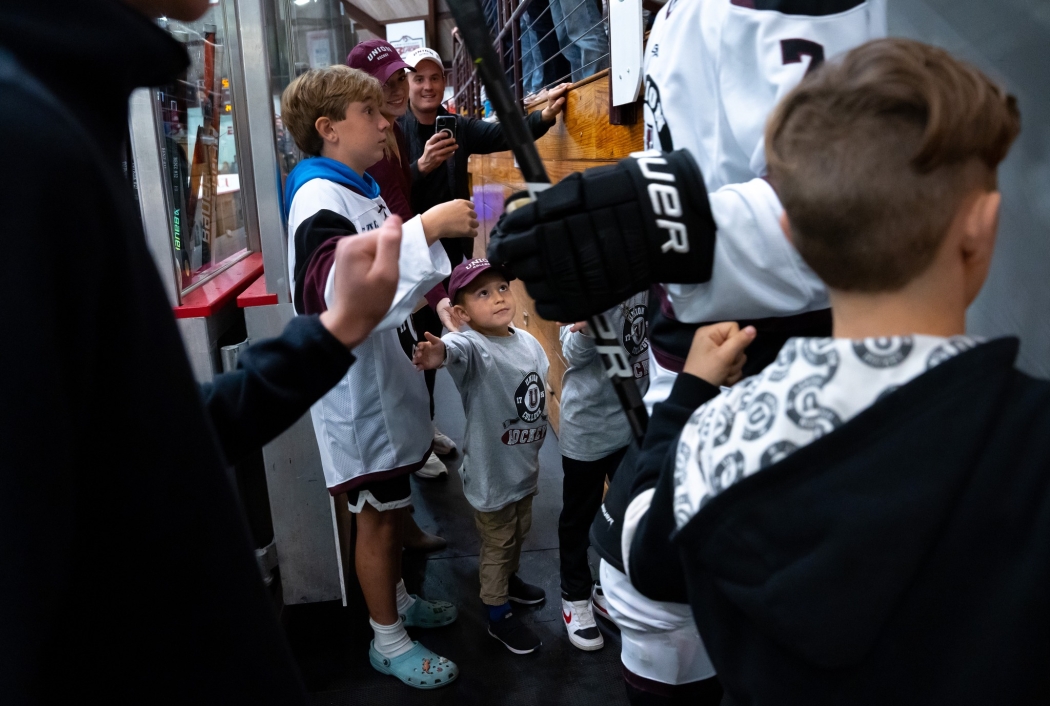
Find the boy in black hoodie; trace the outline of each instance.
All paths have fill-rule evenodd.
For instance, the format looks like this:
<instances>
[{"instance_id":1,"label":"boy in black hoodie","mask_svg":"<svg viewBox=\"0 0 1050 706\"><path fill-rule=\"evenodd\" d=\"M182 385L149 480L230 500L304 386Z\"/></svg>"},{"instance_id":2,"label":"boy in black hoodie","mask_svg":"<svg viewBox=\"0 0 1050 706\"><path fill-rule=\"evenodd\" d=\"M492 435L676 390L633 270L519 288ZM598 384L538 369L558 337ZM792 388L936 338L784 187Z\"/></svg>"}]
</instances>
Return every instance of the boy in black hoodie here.
<instances>
[{"instance_id":1,"label":"boy in black hoodie","mask_svg":"<svg viewBox=\"0 0 1050 706\"><path fill-rule=\"evenodd\" d=\"M782 100L766 129L769 175L785 207L782 226L803 257L829 286L834 318L833 338L791 338L764 372L722 392L695 376L682 374L667 401L656 407L638 462L621 538L623 564L635 588L655 600L687 600L731 703L1045 703L1050 680L1050 385L1015 370L1016 339L983 340L965 335L965 312L985 281L994 247L1000 199L995 172L1020 128L1015 101L981 73L933 47L902 39L870 42L814 72Z\"/></svg>"}]
</instances>

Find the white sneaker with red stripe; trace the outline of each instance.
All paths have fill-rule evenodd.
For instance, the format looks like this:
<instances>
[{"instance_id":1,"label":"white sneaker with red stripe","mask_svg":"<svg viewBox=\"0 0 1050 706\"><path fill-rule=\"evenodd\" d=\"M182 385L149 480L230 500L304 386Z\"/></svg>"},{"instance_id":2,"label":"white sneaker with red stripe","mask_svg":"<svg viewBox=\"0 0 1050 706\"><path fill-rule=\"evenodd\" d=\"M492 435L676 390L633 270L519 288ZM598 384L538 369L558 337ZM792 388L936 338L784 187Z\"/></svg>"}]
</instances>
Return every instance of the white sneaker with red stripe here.
<instances>
[{"instance_id":1,"label":"white sneaker with red stripe","mask_svg":"<svg viewBox=\"0 0 1050 706\"><path fill-rule=\"evenodd\" d=\"M574 601L572 602L562 599L562 615L570 641L576 647L585 651L592 651L600 649L604 646L604 639L594 620L589 600Z\"/></svg>"},{"instance_id":2,"label":"white sneaker with red stripe","mask_svg":"<svg viewBox=\"0 0 1050 706\"><path fill-rule=\"evenodd\" d=\"M591 598L591 605L595 616L600 617L608 621L613 622L609 613L607 602L604 596L600 583L595 583L592 589Z\"/></svg>"}]
</instances>

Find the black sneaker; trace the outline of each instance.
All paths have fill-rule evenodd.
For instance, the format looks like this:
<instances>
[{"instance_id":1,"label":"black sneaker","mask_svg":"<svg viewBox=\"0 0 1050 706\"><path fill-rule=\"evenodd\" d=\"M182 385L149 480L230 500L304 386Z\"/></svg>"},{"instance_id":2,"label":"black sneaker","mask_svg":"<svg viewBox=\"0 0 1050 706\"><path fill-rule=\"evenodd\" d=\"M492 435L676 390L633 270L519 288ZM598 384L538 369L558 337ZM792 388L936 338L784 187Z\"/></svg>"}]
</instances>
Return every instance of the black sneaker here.
<instances>
[{"instance_id":1,"label":"black sneaker","mask_svg":"<svg viewBox=\"0 0 1050 706\"><path fill-rule=\"evenodd\" d=\"M510 601L525 605L533 605L541 603L545 600L545 593L542 588L527 583L522 580L515 574L510 576L508 586L508 596Z\"/></svg>"},{"instance_id":2,"label":"black sneaker","mask_svg":"<svg viewBox=\"0 0 1050 706\"><path fill-rule=\"evenodd\" d=\"M512 612L508 612L502 619L495 621L489 621L488 633L501 642L512 652L516 654L528 654L536 650L542 644L538 636L517 617Z\"/></svg>"}]
</instances>

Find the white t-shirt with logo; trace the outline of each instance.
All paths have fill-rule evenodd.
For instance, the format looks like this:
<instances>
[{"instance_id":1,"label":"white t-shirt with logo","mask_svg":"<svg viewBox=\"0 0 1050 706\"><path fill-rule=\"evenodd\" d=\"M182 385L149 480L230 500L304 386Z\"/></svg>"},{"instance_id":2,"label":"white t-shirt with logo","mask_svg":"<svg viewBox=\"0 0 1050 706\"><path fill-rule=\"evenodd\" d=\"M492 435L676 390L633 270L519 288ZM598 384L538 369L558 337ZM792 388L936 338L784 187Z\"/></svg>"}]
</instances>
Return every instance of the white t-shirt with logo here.
<instances>
[{"instance_id":1,"label":"white t-shirt with logo","mask_svg":"<svg viewBox=\"0 0 1050 706\"><path fill-rule=\"evenodd\" d=\"M581 331L571 333L569 325L560 330L563 357L568 365L562 381L559 439L560 450L563 456L581 461L596 461L628 445L632 438L632 431L626 415L606 372L593 337ZM647 292L642 292L606 312L606 316L620 337L620 343L632 368L641 394L645 395L649 385L649 342L647 334Z\"/></svg>"},{"instance_id":2,"label":"white t-shirt with logo","mask_svg":"<svg viewBox=\"0 0 1050 706\"><path fill-rule=\"evenodd\" d=\"M511 327L511 336L486 336L469 329L441 337L447 350L445 365L460 392L466 416L464 451L465 458L460 472L467 501L478 511L491 512L536 493L539 469L538 453L548 430L546 383L549 363L539 342L530 333Z\"/></svg>"}]
</instances>

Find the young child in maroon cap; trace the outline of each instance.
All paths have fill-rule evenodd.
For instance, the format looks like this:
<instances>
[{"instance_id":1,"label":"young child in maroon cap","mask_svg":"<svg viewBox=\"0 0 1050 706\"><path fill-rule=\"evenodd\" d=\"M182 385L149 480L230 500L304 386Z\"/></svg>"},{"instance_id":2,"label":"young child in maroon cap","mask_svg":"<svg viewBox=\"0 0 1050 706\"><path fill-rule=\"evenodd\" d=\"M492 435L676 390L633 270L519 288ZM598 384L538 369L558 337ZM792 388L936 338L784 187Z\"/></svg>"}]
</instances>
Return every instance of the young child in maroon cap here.
<instances>
[{"instance_id":1,"label":"young child in maroon cap","mask_svg":"<svg viewBox=\"0 0 1050 706\"><path fill-rule=\"evenodd\" d=\"M451 274L448 291L457 314L471 328L437 337L427 333L425 342L417 344L413 362L421 369L447 368L460 392L466 415L465 456L461 472L464 492L473 509L481 541L479 568L482 600L488 607L489 633L516 654L529 654L541 645L539 638L511 612L510 602L536 605L545 599L544 591L521 580L517 575L522 545L531 525L532 498L537 491L539 466L538 453L547 432L546 391L548 360L539 342L531 334L511 326L518 307L509 281L513 277L484 258L458 264Z\"/></svg>"}]
</instances>

